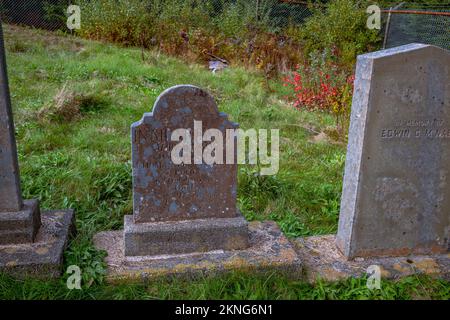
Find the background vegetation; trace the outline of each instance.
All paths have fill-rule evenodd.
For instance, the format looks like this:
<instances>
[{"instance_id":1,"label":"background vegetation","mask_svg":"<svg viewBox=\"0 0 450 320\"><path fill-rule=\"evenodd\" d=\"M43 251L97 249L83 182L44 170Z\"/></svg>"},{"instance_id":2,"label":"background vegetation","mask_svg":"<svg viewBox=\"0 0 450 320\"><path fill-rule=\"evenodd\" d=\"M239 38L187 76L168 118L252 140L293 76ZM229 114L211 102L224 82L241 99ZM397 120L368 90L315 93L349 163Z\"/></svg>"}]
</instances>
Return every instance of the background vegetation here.
<instances>
[{"instance_id":1,"label":"background vegetation","mask_svg":"<svg viewBox=\"0 0 450 320\"><path fill-rule=\"evenodd\" d=\"M342 0L332 0L325 6L316 6L312 1L309 8L292 4L280 4L275 0L208 0L204 1L192 0L118 0L113 2L105 0L81 0L80 4L83 12L83 27L79 34L87 38L108 40L134 46L151 47L159 48L165 53L196 61L204 61L210 59L210 54L223 58L234 64L252 66L268 72L277 71L285 72L291 69L312 51L335 47L334 56L341 62L352 67L356 54L364 52L376 46L378 40L377 33L366 28L367 15L365 11L370 1ZM303 16L299 18L282 19L288 12L303 9ZM286 11L276 12L280 5L284 7ZM306 17L307 23L301 24ZM314 15L308 18L312 11Z\"/></svg>"},{"instance_id":2,"label":"background vegetation","mask_svg":"<svg viewBox=\"0 0 450 320\"><path fill-rule=\"evenodd\" d=\"M156 49L163 53L179 57L186 61L204 63L218 57L227 61L233 66L243 66L249 69L260 70L266 79L279 79L280 74L301 74L300 70L309 70L309 74L319 74L317 69L318 65L336 69L329 75L336 86L336 94L324 91L320 81L309 82L309 91L315 95L322 94L326 102L319 108L307 99L299 99L299 92L293 87L289 94L289 99L295 101L297 107L328 112L335 116L336 123L335 138L345 139L350 111L351 91L340 79L352 77L356 55L378 48L380 38L377 30L369 30L366 26L367 17L366 8L372 2L364 0L335 0L324 2L310 2L308 7L301 7L304 13L301 19L279 20L284 16L275 10L281 5L275 0L208 0L204 1L192 0L119 0L115 1L101 0L80 0L83 16L82 29L77 33L86 38L120 43L124 45ZM281 4L290 10L299 7L293 4Z\"/></svg>"}]
</instances>

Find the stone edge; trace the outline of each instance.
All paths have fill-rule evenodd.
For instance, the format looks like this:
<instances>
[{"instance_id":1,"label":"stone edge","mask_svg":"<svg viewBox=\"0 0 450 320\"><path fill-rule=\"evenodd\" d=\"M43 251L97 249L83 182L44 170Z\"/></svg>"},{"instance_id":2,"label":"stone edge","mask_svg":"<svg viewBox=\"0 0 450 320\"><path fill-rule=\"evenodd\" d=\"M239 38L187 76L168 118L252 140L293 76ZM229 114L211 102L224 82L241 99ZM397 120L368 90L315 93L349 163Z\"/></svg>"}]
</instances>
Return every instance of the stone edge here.
<instances>
[{"instance_id":1,"label":"stone edge","mask_svg":"<svg viewBox=\"0 0 450 320\"><path fill-rule=\"evenodd\" d=\"M41 279L48 279L60 277L64 251L68 244L69 238L75 234L75 215L73 210L67 210L59 210L45 211L41 213L42 225L36 237L36 241L32 243L26 244L4 245L0 246L0 272L6 273L18 278L22 278L35 277Z\"/></svg>"},{"instance_id":2,"label":"stone edge","mask_svg":"<svg viewBox=\"0 0 450 320\"><path fill-rule=\"evenodd\" d=\"M228 218L201 219L170 222L146 223L134 223L132 215L125 216L124 231L124 252L126 256L154 255L166 253L172 254L194 252L205 252L213 250L226 249L245 249L248 245L248 223L240 213L237 217ZM171 239L173 243L168 240Z\"/></svg>"},{"instance_id":3,"label":"stone edge","mask_svg":"<svg viewBox=\"0 0 450 320\"><path fill-rule=\"evenodd\" d=\"M350 260L337 248L335 241L335 235L325 235L323 236L314 236L303 238L297 238L292 240L296 251L303 264L305 278L308 282L313 283L320 279L327 281L337 281L352 278L358 278L367 276L368 267L374 265L380 267L381 275L382 278L393 280L412 275L424 274L450 281L450 253L430 255L414 255L390 257L383 257L357 258Z\"/></svg>"},{"instance_id":4,"label":"stone edge","mask_svg":"<svg viewBox=\"0 0 450 320\"><path fill-rule=\"evenodd\" d=\"M219 250L202 253L140 257L124 257L122 248L123 238L123 231L112 231L100 232L94 236L94 243L97 248L106 251L108 255L105 260L108 266L107 281L113 283L127 281L145 281L156 278L171 276L191 279L203 275L217 275L232 271L238 271L254 273L280 272L293 279L298 279L302 277L302 267L292 244L282 233L274 222L267 221L263 222L249 222L250 244L249 249L227 251Z\"/></svg>"}]
</instances>

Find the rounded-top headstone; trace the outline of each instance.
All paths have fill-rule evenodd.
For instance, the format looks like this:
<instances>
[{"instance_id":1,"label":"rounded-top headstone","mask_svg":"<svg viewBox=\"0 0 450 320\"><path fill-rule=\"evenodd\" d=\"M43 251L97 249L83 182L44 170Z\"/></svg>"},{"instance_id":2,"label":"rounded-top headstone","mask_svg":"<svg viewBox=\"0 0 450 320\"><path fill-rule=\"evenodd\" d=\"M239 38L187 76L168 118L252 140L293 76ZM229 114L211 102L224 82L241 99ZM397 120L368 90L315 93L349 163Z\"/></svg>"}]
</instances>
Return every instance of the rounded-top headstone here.
<instances>
[{"instance_id":1,"label":"rounded-top headstone","mask_svg":"<svg viewBox=\"0 0 450 320\"><path fill-rule=\"evenodd\" d=\"M198 219L203 218L236 217L237 168L236 161L232 164L208 164L203 161L202 151L210 142L201 142L203 132L209 129L218 129L225 138L227 129L237 129L237 124L230 122L226 114L220 113L214 100L207 92L197 87L189 85L179 85L166 90L160 95L155 103L152 113L146 113L140 121L133 124L131 128L132 134L133 195L134 211L134 221L138 223ZM173 141L172 134L178 129L188 129L191 141L191 162L178 164L172 160L172 149L183 140ZM221 149L215 151L222 153L225 160L225 142Z\"/></svg>"}]
</instances>

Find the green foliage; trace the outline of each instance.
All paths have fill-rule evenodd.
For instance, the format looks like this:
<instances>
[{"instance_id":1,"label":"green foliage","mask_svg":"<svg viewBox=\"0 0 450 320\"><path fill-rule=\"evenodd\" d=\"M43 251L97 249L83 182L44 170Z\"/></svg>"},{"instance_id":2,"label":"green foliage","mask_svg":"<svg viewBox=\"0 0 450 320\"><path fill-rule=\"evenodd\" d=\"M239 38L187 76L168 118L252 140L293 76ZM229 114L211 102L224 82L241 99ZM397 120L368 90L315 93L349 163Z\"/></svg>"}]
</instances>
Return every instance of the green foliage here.
<instances>
[{"instance_id":1,"label":"green foliage","mask_svg":"<svg viewBox=\"0 0 450 320\"><path fill-rule=\"evenodd\" d=\"M266 31L273 31L273 23L270 14L275 2L272 0L260 0L257 7L255 1L250 1L222 1L222 11L215 18L215 24L220 31L227 37L241 38L246 36L250 29L255 28Z\"/></svg>"},{"instance_id":2,"label":"green foliage","mask_svg":"<svg viewBox=\"0 0 450 320\"><path fill-rule=\"evenodd\" d=\"M66 268L71 265L78 266L82 272L81 273L82 286L86 289L95 284L102 284L106 271L106 265L103 259L107 256L106 252L100 251L94 248L89 240L83 235L73 240L71 245L71 249L65 252L65 264ZM65 273L62 278L63 281L67 279L70 275Z\"/></svg>"},{"instance_id":3,"label":"green foliage","mask_svg":"<svg viewBox=\"0 0 450 320\"><path fill-rule=\"evenodd\" d=\"M172 299L177 300L220 299L231 300L256 299L260 300L273 299L293 299L310 300L314 299L343 300L382 300L433 299L448 300L450 296L449 285L447 281L434 279L424 276L416 277L412 276L396 281L381 280L381 289L370 290L366 286L366 278L353 279L332 283L320 281L313 285L304 282L291 280L279 273L253 274L236 272L216 277L207 276L188 281L176 278L171 280L156 279L146 284L124 283L114 285L98 284L78 290L68 290L65 281L42 281L29 279L23 280L17 280L0 273L0 299L19 299L23 300L38 299L121 299Z\"/></svg>"},{"instance_id":4,"label":"green foliage","mask_svg":"<svg viewBox=\"0 0 450 320\"><path fill-rule=\"evenodd\" d=\"M294 107L298 109L319 110L333 114L336 120L336 131L335 138L345 141L350 119L351 100L352 100L354 76L348 73L336 64L337 57L331 55L329 50L326 49L321 53L317 51L310 53L309 62L303 65L298 65L296 70L289 76L284 79L284 85L290 87L292 91L291 99L294 101Z\"/></svg>"},{"instance_id":5,"label":"green foliage","mask_svg":"<svg viewBox=\"0 0 450 320\"><path fill-rule=\"evenodd\" d=\"M129 46L137 46L146 48L155 47L170 55L181 56L190 60L203 62L210 59L209 54L221 57L232 63L255 66L260 69L265 70L268 76L295 64L300 58L301 53L297 45L290 42L284 42L282 51L279 47L277 35L270 33L280 31L277 20L272 15L273 8L280 4L275 0L209 0L205 1L193 0L119 0L114 2L105 0L79 0L83 14L82 28L76 32L80 35L87 38L117 42Z\"/></svg>"},{"instance_id":6,"label":"green foliage","mask_svg":"<svg viewBox=\"0 0 450 320\"><path fill-rule=\"evenodd\" d=\"M145 31L149 29L151 19L147 4L149 1L139 0L119 0L115 1L101 0L96 0L92 1L86 0L80 0L78 5L81 5L83 16L82 28L79 34L84 35L88 34L95 39L107 38L112 41L122 42L126 45L134 45L141 42L141 37Z\"/></svg>"},{"instance_id":7,"label":"green foliage","mask_svg":"<svg viewBox=\"0 0 450 320\"><path fill-rule=\"evenodd\" d=\"M239 173L239 197L241 200L242 209L248 218L253 219L256 217L255 212L263 212L270 202L275 200L282 195L286 191L286 187L277 175L269 176L264 176L259 173L259 171L254 168L246 167L242 167Z\"/></svg>"},{"instance_id":8,"label":"green foliage","mask_svg":"<svg viewBox=\"0 0 450 320\"><path fill-rule=\"evenodd\" d=\"M340 57L340 61L348 67L352 68L357 54L369 51L375 47L379 40L378 30L369 30L366 25L368 16L365 11L370 2L366 1L346 0L332 0L327 5L326 10L316 9L313 15L307 21L300 31L300 36L304 41L306 55L313 51L323 51L328 48L333 48L335 54Z\"/></svg>"}]
</instances>

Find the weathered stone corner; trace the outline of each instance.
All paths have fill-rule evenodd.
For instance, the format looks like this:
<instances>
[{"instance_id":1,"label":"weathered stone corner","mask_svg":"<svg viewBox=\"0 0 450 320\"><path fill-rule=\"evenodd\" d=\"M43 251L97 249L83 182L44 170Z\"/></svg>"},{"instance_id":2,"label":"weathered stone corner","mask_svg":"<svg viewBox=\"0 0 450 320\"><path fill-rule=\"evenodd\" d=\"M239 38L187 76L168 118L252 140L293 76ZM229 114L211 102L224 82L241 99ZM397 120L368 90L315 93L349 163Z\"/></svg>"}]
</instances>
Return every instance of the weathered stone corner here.
<instances>
[{"instance_id":1,"label":"weathered stone corner","mask_svg":"<svg viewBox=\"0 0 450 320\"><path fill-rule=\"evenodd\" d=\"M20 211L14 212L0 212L0 245L25 243L30 243L34 241L37 233L41 225L41 220L39 204L39 200L25 200L23 203L23 207Z\"/></svg>"},{"instance_id":2,"label":"weathered stone corner","mask_svg":"<svg viewBox=\"0 0 450 320\"><path fill-rule=\"evenodd\" d=\"M34 242L15 244L0 245L0 271L7 273L19 278L33 277L44 279L55 278L60 277L63 259L63 253L68 243L70 237L76 232L75 227L75 216L73 210L58 210L56 211L44 211L41 215L41 226L35 238Z\"/></svg>"},{"instance_id":3,"label":"weathered stone corner","mask_svg":"<svg viewBox=\"0 0 450 320\"><path fill-rule=\"evenodd\" d=\"M376 266L380 268L381 278L388 279L397 279L408 276L422 274L445 279L450 281L450 254L418 255L410 255L391 257L376 257L348 259L336 246L335 235L326 235L324 236L315 236L303 238L298 238L292 241L299 258L302 262L305 279L309 282L313 283L320 279L327 281L338 281L350 278L357 278L368 276L368 268L371 266Z\"/></svg>"}]
</instances>

